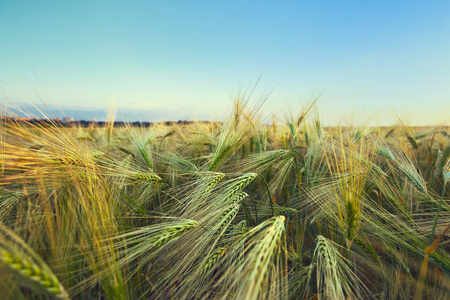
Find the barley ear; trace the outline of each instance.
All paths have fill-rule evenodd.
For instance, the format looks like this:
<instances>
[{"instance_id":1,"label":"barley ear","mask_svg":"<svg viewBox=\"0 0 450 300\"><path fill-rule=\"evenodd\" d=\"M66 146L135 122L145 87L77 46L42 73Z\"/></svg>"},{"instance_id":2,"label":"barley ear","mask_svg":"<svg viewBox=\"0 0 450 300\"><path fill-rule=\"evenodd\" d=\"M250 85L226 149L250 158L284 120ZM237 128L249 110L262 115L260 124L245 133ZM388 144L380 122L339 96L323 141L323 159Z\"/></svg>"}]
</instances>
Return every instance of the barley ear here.
<instances>
[{"instance_id":1,"label":"barley ear","mask_svg":"<svg viewBox=\"0 0 450 300\"><path fill-rule=\"evenodd\" d=\"M226 253L228 249L226 248L218 248L209 255L203 267L202 271L202 275L206 275L215 265L218 260Z\"/></svg>"},{"instance_id":2,"label":"barley ear","mask_svg":"<svg viewBox=\"0 0 450 300\"><path fill-rule=\"evenodd\" d=\"M28 281L34 283L30 286L39 287L39 289L55 296L61 299L69 299L68 295L64 288L55 275L51 272L49 268L43 268L31 260L25 257L21 254L14 253L3 248L0 252L0 263L17 275L20 276Z\"/></svg>"},{"instance_id":3,"label":"barley ear","mask_svg":"<svg viewBox=\"0 0 450 300\"><path fill-rule=\"evenodd\" d=\"M146 181L149 181L155 183L162 181L161 177L153 173L139 172L137 172L131 176L131 180L134 184L135 183Z\"/></svg>"}]
</instances>

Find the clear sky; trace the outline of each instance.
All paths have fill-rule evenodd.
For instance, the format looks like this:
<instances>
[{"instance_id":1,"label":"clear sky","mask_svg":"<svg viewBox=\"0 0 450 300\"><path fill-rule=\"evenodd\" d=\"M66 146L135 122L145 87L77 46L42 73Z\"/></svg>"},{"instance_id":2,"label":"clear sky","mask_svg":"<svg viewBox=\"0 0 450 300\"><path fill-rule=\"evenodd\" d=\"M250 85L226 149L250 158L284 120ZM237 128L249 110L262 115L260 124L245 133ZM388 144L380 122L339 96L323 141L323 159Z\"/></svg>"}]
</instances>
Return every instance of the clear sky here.
<instances>
[{"instance_id":1,"label":"clear sky","mask_svg":"<svg viewBox=\"0 0 450 300\"><path fill-rule=\"evenodd\" d=\"M253 85L262 74L259 89L274 88L267 102L270 109L282 112L290 107L298 107L313 96L320 94L320 110L325 121L344 118L344 113L352 111L359 116L370 117L373 122L388 123L395 120L395 115L408 116L413 124L449 123L450 105L450 1L322 1L318 0L300 1L169 1L42 1L0 0L0 92L5 101L39 103L39 95L46 103L95 109L107 109L112 102L120 109L167 111L169 117L183 119L195 116L202 118L214 117L230 106L230 100Z\"/></svg>"}]
</instances>

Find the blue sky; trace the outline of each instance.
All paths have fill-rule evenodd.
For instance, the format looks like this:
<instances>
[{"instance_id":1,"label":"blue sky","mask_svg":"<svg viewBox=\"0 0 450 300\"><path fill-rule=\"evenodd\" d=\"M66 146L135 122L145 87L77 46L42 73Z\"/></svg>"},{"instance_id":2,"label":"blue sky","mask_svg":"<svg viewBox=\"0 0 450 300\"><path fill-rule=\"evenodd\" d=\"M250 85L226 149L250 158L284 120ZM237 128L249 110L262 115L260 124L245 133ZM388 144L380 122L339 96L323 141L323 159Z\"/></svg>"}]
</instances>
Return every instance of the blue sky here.
<instances>
[{"instance_id":1,"label":"blue sky","mask_svg":"<svg viewBox=\"0 0 450 300\"><path fill-rule=\"evenodd\" d=\"M381 124L393 122L396 115L409 117L412 124L448 123L450 108L450 1L161 1L14 1L0 0L0 91L3 101L39 103L41 97L45 102L65 106L106 110L112 102L120 109L161 112L161 118L187 119L195 116L199 118L214 118L230 107L230 99L252 87L262 74L258 89L274 88L267 102L268 109L281 113L290 107L297 108L315 95L320 94L320 110L324 120L345 120L349 114Z\"/></svg>"}]
</instances>

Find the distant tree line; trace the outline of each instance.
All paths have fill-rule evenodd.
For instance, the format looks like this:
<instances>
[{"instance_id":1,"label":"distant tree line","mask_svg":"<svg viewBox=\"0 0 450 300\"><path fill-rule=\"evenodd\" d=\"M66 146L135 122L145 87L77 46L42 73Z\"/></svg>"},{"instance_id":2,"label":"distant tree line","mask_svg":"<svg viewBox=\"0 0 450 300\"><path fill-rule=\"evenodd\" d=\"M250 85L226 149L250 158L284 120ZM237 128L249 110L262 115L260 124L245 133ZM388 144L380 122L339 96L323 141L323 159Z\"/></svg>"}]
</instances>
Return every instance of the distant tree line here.
<instances>
[{"instance_id":1,"label":"distant tree line","mask_svg":"<svg viewBox=\"0 0 450 300\"><path fill-rule=\"evenodd\" d=\"M94 125L99 127L103 127L108 125L108 121L98 121L76 120L72 120L48 119L26 118L3 116L1 118L2 122L9 123L15 123L32 125L45 126L52 126L71 127L75 126L80 127L88 127ZM209 121L195 121L180 120L176 121L153 122L143 121L144 122L137 121L133 122L115 121L114 123L114 127L123 127L127 126L140 127L150 127L156 124L163 124L167 126L178 125L188 125L192 124L196 122L205 123L212 123Z\"/></svg>"}]
</instances>

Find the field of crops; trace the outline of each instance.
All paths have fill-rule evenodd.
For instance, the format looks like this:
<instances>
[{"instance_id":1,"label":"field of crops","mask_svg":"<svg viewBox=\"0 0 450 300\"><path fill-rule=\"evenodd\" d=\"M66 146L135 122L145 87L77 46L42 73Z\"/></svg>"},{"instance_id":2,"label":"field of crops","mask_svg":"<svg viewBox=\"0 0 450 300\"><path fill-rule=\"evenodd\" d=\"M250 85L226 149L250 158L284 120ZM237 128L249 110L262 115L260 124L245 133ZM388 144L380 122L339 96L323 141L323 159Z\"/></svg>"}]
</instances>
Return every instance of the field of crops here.
<instances>
[{"instance_id":1,"label":"field of crops","mask_svg":"<svg viewBox=\"0 0 450 300\"><path fill-rule=\"evenodd\" d=\"M93 125L87 128L29 124L25 122L2 122L0 128L0 299L46 299L50 297L80 299L449 299L450 291L450 133L447 128L414 128L400 122L397 127L377 128L365 126L322 127L314 101L299 111L274 120L263 114L259 104L249 106L247 102L236 101L227 121L223 123L161 124L145 128L129 126L114 128L112 119L103 127Z\"/></svg>"}]
</instances>

